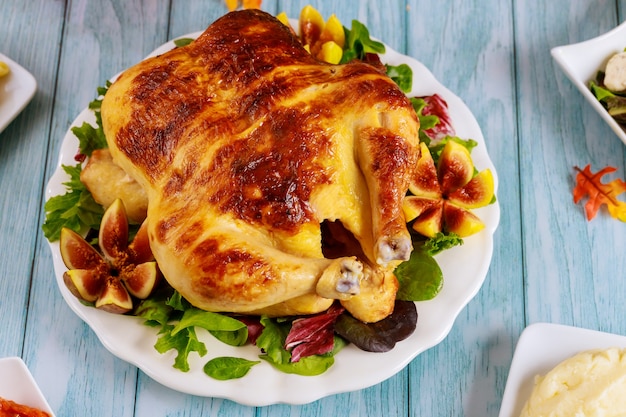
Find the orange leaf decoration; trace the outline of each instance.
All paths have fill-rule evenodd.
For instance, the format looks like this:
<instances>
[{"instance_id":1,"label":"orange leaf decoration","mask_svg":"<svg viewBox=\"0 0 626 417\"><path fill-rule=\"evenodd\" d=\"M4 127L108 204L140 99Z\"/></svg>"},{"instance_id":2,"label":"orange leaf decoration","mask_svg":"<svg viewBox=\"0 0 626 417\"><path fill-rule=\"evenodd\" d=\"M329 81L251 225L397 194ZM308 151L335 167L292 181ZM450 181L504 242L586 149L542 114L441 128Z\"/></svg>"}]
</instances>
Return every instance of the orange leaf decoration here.
<instances>
[{"instance_id":1,"label":"orange leaf decoration","mask_svg":"<svg viewBox=\"0 0 626 417\"><path fill-rule=\"evenodd\" d=\"M586 216L589 221L595 217L599 209L603 204L607 206L608 211L611 216L623 222L626 222L626 203L617 199L618 195L626 191L626 182L620 179L615 179L607 183L602 183L601 179L605 175L616 171L616 168L608 166L594 174L591 171L589 164L583 169L575 167L578 172L576 176L576 185L573 190L574 203L578 203L584 196L588 197L585 207Z\"/></svg>"}]
</instances>

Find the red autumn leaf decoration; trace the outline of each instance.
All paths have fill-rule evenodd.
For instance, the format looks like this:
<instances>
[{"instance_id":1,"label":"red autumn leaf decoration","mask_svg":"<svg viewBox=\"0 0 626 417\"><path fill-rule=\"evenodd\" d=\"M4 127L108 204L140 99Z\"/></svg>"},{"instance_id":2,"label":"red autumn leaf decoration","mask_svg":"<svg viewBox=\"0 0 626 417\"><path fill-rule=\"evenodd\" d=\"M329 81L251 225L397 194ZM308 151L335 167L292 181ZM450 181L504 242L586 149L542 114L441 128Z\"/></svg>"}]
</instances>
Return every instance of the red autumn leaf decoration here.
<instances>
[{"instance_id":1,"label":"red autumn leaf decoration","mask_svg":"<svg viewBox=\"0 0 626 417\"><path fill-rule=\"evenodd\" d=\"M616 171L616 168L608 166L594 174L591 171L589 164L583 169L575 167L578 172L576 176L576 185L573 190L574 203L578 203L582 198L587 197L588 199L585 205L585 209L587 220L591 220L596 216L597 212L603 204L607 206L608 211L611 216L621 221L626 222L626 203L617 199L618 195L626 191L626 182L620 179L615 179L607 183L601 181L603 176Z\"/></svg>"}]
</instances>

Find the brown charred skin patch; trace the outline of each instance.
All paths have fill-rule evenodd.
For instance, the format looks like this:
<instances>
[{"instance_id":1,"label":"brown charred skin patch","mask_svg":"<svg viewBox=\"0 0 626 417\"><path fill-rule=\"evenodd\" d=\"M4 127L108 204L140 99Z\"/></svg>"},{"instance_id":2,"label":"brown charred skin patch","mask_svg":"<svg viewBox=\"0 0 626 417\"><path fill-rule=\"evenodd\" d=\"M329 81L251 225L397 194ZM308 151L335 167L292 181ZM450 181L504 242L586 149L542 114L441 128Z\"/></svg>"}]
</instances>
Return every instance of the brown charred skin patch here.
<instances>
[{"instance_id":1,"label":"brown charred skin patch","mask_svg":"<svg viewBox=\"0 0 626 417\"><path fill-rule=\"evenodd\" d=\"M200 243L193 252L194 257L201 261L203 275L193 282L194 290L208 298L231 299L243 299L255 300L259 293L265 292L264 287L267 282L279 279L273 272L270 265L245 250L232 248L222 249L218 239L209 239ZM248 277L245 281L235 282L230 278L234 272Z\"/></svg>"},{"instance_id":2,"label":"brown charred skin patch","mask_svg":"<svg viewBox=\"0 0 626 417\"><path fill-rule=\"evenodd\" d=\"M232 143L219 149L210 170L214 179L212 186L216 190L210 197L211 203L219 206L221 211L231 213L237 218L271 228L294 233L299 225L316 220L311 208L308 203L312 191L317 185L329 183L331 174L324 167L321 159L330 157L330 140L326 135L313 134L311 125L307 122L312 116L296 109L284 109L273 113L273 118L252 132L249 137ZM228 181L218 181L223 178Z\"/></svg>"}]
</instances>

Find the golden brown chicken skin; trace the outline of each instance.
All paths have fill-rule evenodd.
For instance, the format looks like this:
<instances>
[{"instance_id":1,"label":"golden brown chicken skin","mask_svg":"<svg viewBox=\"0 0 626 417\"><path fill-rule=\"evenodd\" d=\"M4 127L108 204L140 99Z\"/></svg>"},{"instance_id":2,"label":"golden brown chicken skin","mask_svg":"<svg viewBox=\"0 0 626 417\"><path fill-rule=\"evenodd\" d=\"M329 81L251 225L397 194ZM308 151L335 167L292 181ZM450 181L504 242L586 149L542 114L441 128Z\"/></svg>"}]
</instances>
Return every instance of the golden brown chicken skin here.
<instances>
[{"instance_id":1,"label":"golden brown chicken skin","mask_svg":"<svg viewBox=\"0 0 626 417\"><path fill-rule=\"evenodd\" d=\"M210 26L196 41L136 65L123 73L107 92L101 110L105 134L114 160L148 192L148 220L152 250L167 281L193 304L205 310L274 315L307 314L325 310L337 298L357 318L370 322L382 319L392 312L398 283L392 271L413 249L400 206L418 155L418 119L409 101L389 78L370 65L357 62L344 65L330 65L313 59L287 27L263 11L245 10L227 14ZM325 256L321 223L337 224L359 247L351 252Z\"/></svg>"}]
</instances>

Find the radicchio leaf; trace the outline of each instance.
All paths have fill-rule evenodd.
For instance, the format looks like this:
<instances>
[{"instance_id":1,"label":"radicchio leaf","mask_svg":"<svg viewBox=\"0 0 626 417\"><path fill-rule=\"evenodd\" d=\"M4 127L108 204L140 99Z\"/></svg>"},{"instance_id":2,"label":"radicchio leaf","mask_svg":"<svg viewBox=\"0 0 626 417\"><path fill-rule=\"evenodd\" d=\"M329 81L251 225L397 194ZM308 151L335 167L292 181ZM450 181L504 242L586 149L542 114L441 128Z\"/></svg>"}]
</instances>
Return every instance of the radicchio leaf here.
<instances>
[{"instance_id":1,"label":"radicchio leaf","mask_svg":"<svg viewBox=\"0 0 626 417\"><path fill-rule=\"evenodd\" d=\"M343 307L334 304L327 312L310 317L295 320L285 341L285 349L292 350L291 362L297 362L303 357L314 355L320 355L332 351L334 344L334 324L338 316L345 311Z\"/></svg>"},{"instance_id":2,"label":"radicchio leaf","mask_svg":"<svg viewBox=\"0 0 626 417\"><path fill-rule=\"evenodd\" d=\"M433 127L425 131L427 136L436 141L442 139L447 136L455 136L456 134L451 122L447 103L439 94L433 94L435 95L421 97L426 103L426 105L422 111L422 115L427 116L431 115L439 117L439 122Z\"/></svg>"}]
</instances>

